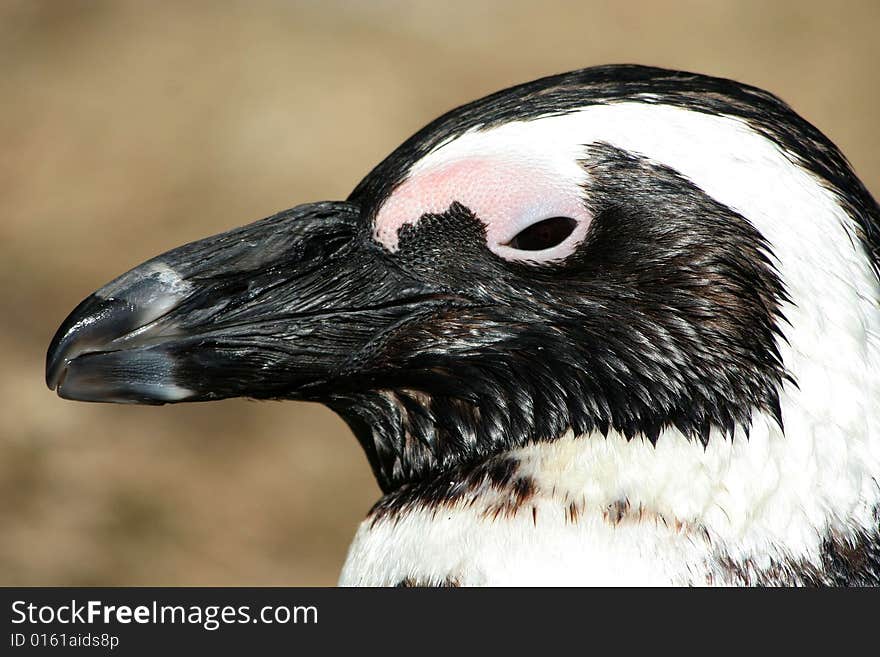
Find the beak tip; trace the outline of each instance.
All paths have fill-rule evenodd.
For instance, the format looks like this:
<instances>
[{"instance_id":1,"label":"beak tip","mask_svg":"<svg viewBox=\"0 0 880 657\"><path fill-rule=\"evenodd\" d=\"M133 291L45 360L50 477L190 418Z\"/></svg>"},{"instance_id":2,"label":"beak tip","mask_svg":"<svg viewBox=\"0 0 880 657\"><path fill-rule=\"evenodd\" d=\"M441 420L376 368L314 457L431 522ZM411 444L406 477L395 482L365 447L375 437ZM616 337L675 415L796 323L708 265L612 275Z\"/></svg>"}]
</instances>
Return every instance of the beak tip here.
<instances>
[{"instance_id":1,"label":"beak tip","mask_svg":"<svg viewBox=\"0 0 880 657\"><path fill-rule=\"evenodd\" d=\"M54 335L46 353L46 365L45 378L47 387L57 392L60 397L70 399L80 399L77 394L64 389L63 385L70 372L81 356L106 350L114 340L134 329L144 320L144 313L125 298L106 297L99 292L88 296L67 316Z\"/></svg>"},{"instance_id":2,"label":"beak tip","mask_svg":"<svg viewBox=\"0 0 880 657\"><path fill-rule=\"evenodd\" d=\"M61 378L60 373L60 368L55 369L48 366L47 367L45 378L46 384L50 391L54 391L59 384L60 383L59 379Z\"/></svg>"},{"instance_id":3,"label":"beak tip","mask_svg":"<svg viewBox=\"0 0 880 657\"><path fill-rule=\"evenodd\" d=\"M65 345L70 340L64 340L64 325L56 334L51 343L46 355L45 378L47 387L51 390L56 390L60 385L64 377L69 361L67 357Z\"/></svg>"}]
</instances>

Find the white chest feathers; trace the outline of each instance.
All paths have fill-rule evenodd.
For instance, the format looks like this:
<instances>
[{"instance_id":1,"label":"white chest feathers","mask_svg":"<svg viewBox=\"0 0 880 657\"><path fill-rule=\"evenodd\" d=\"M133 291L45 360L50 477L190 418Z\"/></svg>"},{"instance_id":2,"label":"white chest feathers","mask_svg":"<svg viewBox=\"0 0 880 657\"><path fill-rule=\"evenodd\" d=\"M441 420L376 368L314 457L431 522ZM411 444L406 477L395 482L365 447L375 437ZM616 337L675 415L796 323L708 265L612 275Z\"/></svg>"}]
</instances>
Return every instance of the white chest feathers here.
<instances>
[{"instance_id":1,"label":"white chest feathers","mask_svg":"<svg viewBox=\"0 0 880 657\"><path fill-rule=\"evenodd\" d=\"M351 547L340 581L342 585L637 585L808 584L829 580L829 560L858 549L867 535L876 540L880 491L872 473L878 472L878 448L867 434L844 436L837 427L827 425L783 434L771 419L758 417L748 438L738 433L732 441L715 434L706 448L670 430L654 446L638 439L628 442L618 435L562 438L555 443L529 446L496 460L504 475L485 473L478 479L420 499L386 498L362 525Z\"/></svg>"}]
</instances>

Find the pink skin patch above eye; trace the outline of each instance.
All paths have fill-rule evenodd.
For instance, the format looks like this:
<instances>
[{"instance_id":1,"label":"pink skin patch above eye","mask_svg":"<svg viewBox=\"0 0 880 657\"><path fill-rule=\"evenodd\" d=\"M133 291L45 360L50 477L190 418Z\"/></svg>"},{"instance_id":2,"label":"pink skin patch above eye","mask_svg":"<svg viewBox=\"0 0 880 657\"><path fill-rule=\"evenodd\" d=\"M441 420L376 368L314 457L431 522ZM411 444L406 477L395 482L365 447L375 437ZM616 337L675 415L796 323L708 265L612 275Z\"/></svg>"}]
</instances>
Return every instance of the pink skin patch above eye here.
<instances>
[{"instance_id":1,"label":"pink skin patch above eye","mask_svg":"<svg viewBox=\"0 0 880 657\"><path fill-rule=\"evenodd\" d=\"M517 161L514 157L493 156L462 159L444 163L422 172L415 172L393 191L378 212L374 224L374 238L393 253L398 247L398 232L404 225L416 225L424 214L439 214L447 211L453 202L458 202L470 209L485 226L488 248L505 259L543 261L565 259L584 238L590 218L582 198L581 182L559 174L546 163ZM539 221L556 216L570 217L578 221L575 230L559 245L540 251L524 251L506 245L521 231Z\"/></svg>"}]
</instances>

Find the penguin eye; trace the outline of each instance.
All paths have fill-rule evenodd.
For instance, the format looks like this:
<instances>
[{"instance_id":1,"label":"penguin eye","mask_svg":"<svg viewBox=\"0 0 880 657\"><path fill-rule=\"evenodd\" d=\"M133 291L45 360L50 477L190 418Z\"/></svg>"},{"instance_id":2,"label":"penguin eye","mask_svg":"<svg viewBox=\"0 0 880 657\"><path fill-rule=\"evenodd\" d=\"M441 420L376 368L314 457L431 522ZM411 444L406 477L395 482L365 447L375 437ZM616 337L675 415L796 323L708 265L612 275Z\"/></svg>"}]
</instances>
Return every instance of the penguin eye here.
<instances>
[{"instance_id":1,"label":"penguin eye","mask_svg":"<svg viewBox=\"0 0 880 657\"><path fill-rule=\"evenodd\" d=\"M577 226L577 221L571 217L558 216L548 218L533 224L523 230L513 237L506 245L514 249L525 251L543 251L557 246L570 236Z\"/></svg>"},{"instance_id":2,"label":"penguin eye","mask_svg":"<svg viewBox=\"0 0 880 657\"><path fill-rule=\"evenodd\" d=\"M583 168L577 161L566 158L564 167L553 161L549 163L527 154L506 153L452 158L448 161L430 165L411 174L386 199L373 219L373 238L391 252L397 251L400 229L408 225L415 227L425 215L443 215L459 205L485 228L485 244L491 252L505 260L537 264L565 261L585 238L592 216L587 206L582 184Z\"/></svg>"}]
</instances>

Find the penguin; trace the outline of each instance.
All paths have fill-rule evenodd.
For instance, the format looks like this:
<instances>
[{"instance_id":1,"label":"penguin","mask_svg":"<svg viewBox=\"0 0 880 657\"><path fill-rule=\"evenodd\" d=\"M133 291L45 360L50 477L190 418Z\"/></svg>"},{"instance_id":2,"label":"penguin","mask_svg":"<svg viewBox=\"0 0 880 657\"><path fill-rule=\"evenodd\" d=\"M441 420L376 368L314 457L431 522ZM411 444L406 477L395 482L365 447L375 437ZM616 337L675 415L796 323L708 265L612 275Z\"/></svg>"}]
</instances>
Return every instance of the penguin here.
<instances>
[{"instance_id":1,"label":"penguin","mask_svg":"<svg viewBox=\"0 0 880 657\"><path fill-rule=\"evenodd\" d=\"M647 585L879 585L880 569L880 208L836 146L778 97L732 80L635 65L610 65L573 71L514 86L449 111L418 131L367 174L345 201L309 203L224 233L172 249L123 274L86 298L61 324L47 352L46 384L65 400L160 404L238 397L319 401L343 417L362 446L383 494L357 529L339 584L368 586Z\"/></svg>"}]
</instances>

